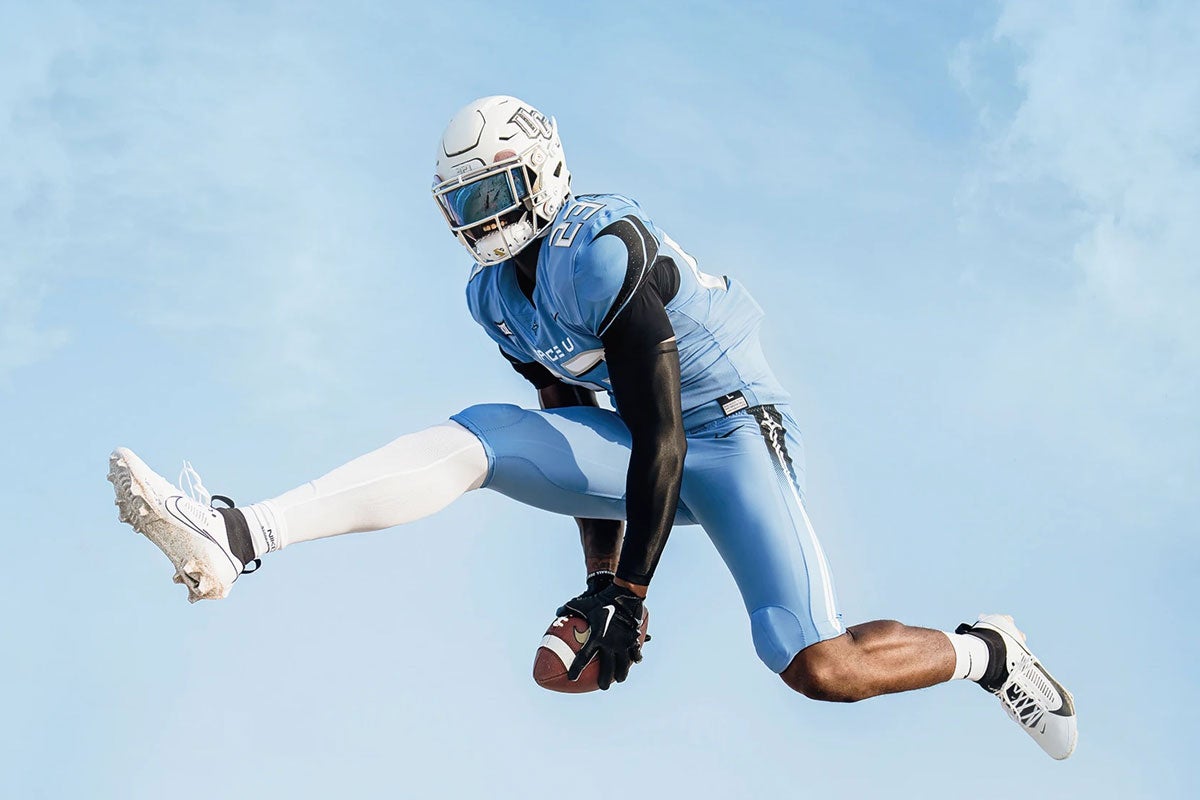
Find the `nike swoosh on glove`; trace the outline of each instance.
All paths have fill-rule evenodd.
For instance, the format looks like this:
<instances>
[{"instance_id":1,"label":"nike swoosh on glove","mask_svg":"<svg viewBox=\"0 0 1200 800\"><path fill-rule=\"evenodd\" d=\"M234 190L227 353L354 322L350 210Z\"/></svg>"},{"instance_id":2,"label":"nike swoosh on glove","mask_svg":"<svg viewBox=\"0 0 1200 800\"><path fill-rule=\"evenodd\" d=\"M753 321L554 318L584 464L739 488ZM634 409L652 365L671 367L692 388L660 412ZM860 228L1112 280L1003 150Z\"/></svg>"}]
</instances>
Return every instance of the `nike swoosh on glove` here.
<instances>
[{"instance_id":1,"label":"nike swoosh on glove","mask_svg":"<svg viewBox=\"0 0 1200 800\"><path fill-rule=\"evenodd\" d=\"M643 600L631 591L614 583L599 592L574 598L558 610L559 616L569 614L585 619L589 626L589 636L568 670L568 678L575 681L594 657L599 659L599 689L606 690L615 682L622 682L627 678L631 664L642 660L641 648L637 639L644 613Z\"/></svg>"}]
</instances>

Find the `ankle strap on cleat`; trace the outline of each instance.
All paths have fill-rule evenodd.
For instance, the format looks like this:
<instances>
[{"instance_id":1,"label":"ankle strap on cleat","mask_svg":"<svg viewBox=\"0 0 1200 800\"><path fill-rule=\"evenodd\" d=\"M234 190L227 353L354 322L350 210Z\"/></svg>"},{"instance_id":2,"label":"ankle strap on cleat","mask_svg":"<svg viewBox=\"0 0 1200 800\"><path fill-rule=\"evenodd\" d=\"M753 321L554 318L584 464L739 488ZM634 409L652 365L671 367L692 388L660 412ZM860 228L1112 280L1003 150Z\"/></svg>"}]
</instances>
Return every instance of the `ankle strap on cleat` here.
<instances>
[{"instance_id":1,"label":"ankle strap on cleat","mask_svg":"<svg viewBox=\"0 0 1200 800\"><path fill-rule=\"evenodd\" d=\"M257 558L254 552L250 531L244 515L236 506L233 500L223 495L212 495L213 508L224 518L230 549L235 557L243 564L242 574L251 574L257 571L261 566L261 559ZM218 507L214 504L218 501L225 503L228 507ZM253 569L246 569L251 564L255 565Z\"/></svg>"}]
</instances>

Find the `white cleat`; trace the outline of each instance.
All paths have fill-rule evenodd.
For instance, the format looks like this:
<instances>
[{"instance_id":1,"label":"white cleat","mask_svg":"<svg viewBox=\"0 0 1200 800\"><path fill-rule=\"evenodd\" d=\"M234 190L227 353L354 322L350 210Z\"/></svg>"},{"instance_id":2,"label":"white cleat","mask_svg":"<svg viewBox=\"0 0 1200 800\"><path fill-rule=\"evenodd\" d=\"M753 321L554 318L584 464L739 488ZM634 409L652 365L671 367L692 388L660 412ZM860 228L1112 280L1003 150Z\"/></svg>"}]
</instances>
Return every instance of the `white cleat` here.
<instances>
[{"instance_id":1,"label":"white cleat","mask_svg":"<svg viewBox=\"0 0 1200 800\"><path fill-rule=\"evenodd\" d=\"M999 643L1005 657L1004 670L991 669L980 685L999 698L1006 714L1024 730L1051 757L1061 761L1071 755L1077 744L1077 723L1073 697L1045 668L1026 646L1026 638L1009 615L983 614L973 626L959 626L958 633L972 633L994 644ZM984 683L991 677L991 686Z\"/></svg>"},{"instance_id":2,"label":"white cleat","mask_svg":"<svg viewBox=\"0 0 1200 800\"><path fill-rule=\"evenodd\" d=\"M133 452L125 448L118 448L111 453L108 479L114 486L119 518L147 537L170 559L176 570L173 581L187 586L189 602L226 597L231 586L245 566L231 551L223 516L211 506L212 498L190 465L186 463L179 482L189 487L186 493L153 471Z\"/></svg>"}]
</instances>

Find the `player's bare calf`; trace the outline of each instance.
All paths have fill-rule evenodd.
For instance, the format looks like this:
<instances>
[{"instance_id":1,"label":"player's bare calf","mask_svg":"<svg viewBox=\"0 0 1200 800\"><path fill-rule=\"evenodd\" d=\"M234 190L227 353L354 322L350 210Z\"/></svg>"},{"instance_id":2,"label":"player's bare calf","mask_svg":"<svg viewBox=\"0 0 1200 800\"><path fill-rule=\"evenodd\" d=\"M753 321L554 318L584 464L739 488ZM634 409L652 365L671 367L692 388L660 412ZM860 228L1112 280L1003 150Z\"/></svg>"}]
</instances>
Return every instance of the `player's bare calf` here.
<instances>
[{"instance_id":1,"label":"player's bare calf","mask_svg":"<svg viewBox=\"0 0 1200 800\"><path fill-rule=\"evenodd\" d=\"M940 631L907 626L895 621L876 621L850 627L844 635L812 645L799 652L780 676L788 686L813 699L837 702L853 702L878 695L928 687L955 678L957 653L948 635ZM1000 699L1006 714L1033 738L1046 753L1061 761L1071 755L1077 742L1076 718L1072 696L1044 667L1025 645L1025 637L1008 615L981 615L976 625L960 625L955 635L971 635L984 643L987 651L978 648L974 667L967 667L971 678Z\"/></svg>"}]
</instances>

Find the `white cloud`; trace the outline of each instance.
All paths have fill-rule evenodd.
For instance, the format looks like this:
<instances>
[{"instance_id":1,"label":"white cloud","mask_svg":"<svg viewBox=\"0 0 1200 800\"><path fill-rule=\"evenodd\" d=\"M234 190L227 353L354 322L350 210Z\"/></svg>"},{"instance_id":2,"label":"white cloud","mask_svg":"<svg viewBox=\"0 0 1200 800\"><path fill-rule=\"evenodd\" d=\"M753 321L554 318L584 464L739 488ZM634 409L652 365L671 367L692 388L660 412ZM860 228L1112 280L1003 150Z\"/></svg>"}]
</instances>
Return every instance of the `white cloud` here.
<instances>
[{"instance_id":1,"label":"white cloud","mask_svg":"<svg viewBox=\"0 0 1200 800\"><path fill-rule=\"evenodd\" d=\"M15 369L40 361L66 342L68 337L64 329L46 327L38 322L38 315L42 299L41 293L30 287L15 284L14 276L0 273L0 381L5 380Z\"/></svg>"},{"instance_id":2,"label":"white cloud","mask_svg":"<svg viewBox=\"0 0 1200 800\"><path fill-rule=\"evenodd\" d=\"M65 55L87 43L90 31L77 14L49 12L24 19L17 12L7 15L5 26L0 26L0 53L4 53L4 67L0 72L0 241L5 245L0 250L0 381L5 381L16 369L41 361L68 340L67 331L44 321L44 302L62 276L59 242L66 227L66 212L63 188L63 153L57 141L30 121L29 111L48 96L53 74Z\"/></svg>"},{"instance_id":3,"label":"white cloud","mask_svg":"<svg viewBox=\"0 0 1200 800\"><path fill-rule=\"evenodd\" d=\"M345 362L374 320L404 301L384 305L370 287L386 280L395 253L377 192L391 182L377 181L374 158L388 143L405 150L403 138L385 142L376 127L384 114L364 121L364 104L337 43L314 24L295 25L267 14L213 8L198 15L155 7L126 12L118 8L40 12L14 21L11 51L0 33L5 67L0 76L0 239L6 242L0 265L0 372L34 361L65 340L38 322L40 303L94 340L127 323L138 326L146 340L173 351L209 353L231 380L252 387L251 396L293 409L320 403L338 389ZM58 291L87 282L102 289L94 296L72 297L78 307L66 309ZM433 216L422 175L415 185L422 210Z\"/></svg>"},{"instance_id":4,"label":"white cloud","mask_svg":"<svg viewBox=\"0 0 1200 800\"><path fill-rule=\"evenodd\" d=\"M1155 500L1128 512L1145 533L1145 518L1195 503L1191 488L1200 467L1194 446L1200 422L1200 153L1200 5L1183 2L1053 2L1003 1L995 26L986 36L965 42L949 67L979 111L984 156L961 198L962 220L984 270L981 279L1003 305L1007 329L979 359L971 382L985 424L1049 444L1061 456L1055 470L1092 475L1097 486L1125 485ZM1176 535L1177 525L1163 524L1164 535Z\"/></svg>"},{"instance_id":5,"label":"white cloud","mask_svg":"<svg viewBox=\"0 0 1200 800\"><path fill-rule=\"evenodd\" d=\"M1080 272L1085 297L1097 297L1121 322L1193 358L1200 355L1200 151L1200 8L1191 2L1100 2L1046 3L1014 0L1004 3L990 47L1012 47L1020 100L1010 115L996 119L993 108L985 109L996 125L995 177L1027 191L1042 181L1057 186L1075 236L1071 257Z\"/></svg>"}]
</instances>

